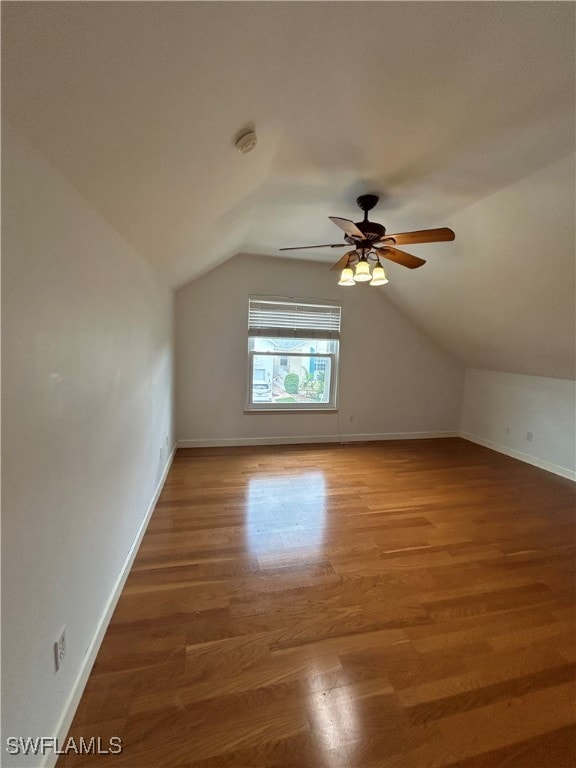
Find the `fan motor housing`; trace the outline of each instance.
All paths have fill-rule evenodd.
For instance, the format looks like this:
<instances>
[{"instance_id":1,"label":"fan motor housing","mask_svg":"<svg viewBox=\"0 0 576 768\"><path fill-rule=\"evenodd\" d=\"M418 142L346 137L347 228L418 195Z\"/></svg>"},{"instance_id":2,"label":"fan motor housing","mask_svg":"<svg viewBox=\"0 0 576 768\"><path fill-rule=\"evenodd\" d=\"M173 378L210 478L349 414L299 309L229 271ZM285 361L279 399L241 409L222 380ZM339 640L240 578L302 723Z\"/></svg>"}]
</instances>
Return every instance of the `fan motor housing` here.
<instances>
[{"instance_id":1,"label":"fan motor housing","mask_svg":"<svg viewBox=\"0 0 576 768\"><path fill-rule=\"evenodd\" d=\"M358 228L364 235L366 240L373 242L379 241L384 237L386 230L384 226L375 222L365 221L361 221L355 223ZM344 239L351 244L357 244L358 241L347 235Z\"/></svg>"}]
</instances>

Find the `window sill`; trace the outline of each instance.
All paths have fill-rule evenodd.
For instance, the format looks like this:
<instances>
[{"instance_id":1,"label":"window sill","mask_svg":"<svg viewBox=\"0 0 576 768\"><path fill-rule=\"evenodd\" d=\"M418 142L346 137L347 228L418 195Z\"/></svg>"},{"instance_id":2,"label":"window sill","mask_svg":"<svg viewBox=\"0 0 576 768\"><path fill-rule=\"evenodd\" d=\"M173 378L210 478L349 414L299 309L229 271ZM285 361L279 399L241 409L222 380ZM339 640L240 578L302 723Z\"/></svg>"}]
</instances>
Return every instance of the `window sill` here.
<instances>
[{"instance_id":1,"label":"window sill","mask_svg":"<svg viewBox=\"0 0 576 768\"><path fill-rule=\"evenodd\" d=\"M282 408L278 407L274 408L261 408L252 407L244 409L244 415L261 414L277 414L298 413L296 414L311 413L315 414L322 413L329 413L333 414L338 412L338 407L320 408Z\"/></svg>"}]
</instances>

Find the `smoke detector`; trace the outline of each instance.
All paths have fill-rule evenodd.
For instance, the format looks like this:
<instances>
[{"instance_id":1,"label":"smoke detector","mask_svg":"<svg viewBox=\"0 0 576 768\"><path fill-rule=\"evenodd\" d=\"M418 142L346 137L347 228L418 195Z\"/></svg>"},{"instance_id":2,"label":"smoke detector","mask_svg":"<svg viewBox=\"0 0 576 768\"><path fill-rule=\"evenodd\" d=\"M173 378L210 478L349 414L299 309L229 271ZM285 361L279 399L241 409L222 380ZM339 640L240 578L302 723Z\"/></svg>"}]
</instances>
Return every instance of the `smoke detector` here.
<instances>
[{"instance_id":1,"label":"smoke detector","mask_svg":"<svg viewBox=\"0 0 576 768\"><path fill-rule=\"evenodd\" d=\"M257 137L255 131L251 128L242 131L236 138L234 142L235 148L242 153L245 154L253 150L257 143Z\"/></svg>"}]
</instances>

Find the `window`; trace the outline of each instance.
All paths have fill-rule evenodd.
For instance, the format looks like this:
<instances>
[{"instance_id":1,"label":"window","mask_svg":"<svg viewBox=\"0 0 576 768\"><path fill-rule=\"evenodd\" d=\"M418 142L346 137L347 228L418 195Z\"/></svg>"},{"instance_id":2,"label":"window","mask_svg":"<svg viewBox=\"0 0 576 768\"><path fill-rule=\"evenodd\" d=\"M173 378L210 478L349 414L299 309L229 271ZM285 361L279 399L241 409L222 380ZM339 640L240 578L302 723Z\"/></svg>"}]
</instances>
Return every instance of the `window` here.
<instances>
[{"instance_id":1,"label":"window","mask_svg":"<svg viewBox=\"0 0 576 768\"><path fill-rule=\"evenodd\" d=\"M336 393L341 307L335 302L290 299L286 298L252 296L249 300L249 337L248 351L249 357L248 410L334 410L336 406Z\"/></svg>"}]
</instances>

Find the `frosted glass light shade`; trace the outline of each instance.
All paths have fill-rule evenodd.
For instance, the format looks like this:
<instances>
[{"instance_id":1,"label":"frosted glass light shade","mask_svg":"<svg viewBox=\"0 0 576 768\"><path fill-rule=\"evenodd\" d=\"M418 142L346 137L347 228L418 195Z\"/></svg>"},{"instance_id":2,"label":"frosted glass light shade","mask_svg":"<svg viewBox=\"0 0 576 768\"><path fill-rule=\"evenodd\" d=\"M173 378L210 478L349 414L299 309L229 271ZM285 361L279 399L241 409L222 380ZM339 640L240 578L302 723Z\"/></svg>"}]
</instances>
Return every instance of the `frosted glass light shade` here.
<instances>
[{"instance_id":1,"label":"frosted glass light shade","mask_svg":"<svg viewBox=\"0 0 576 768\"><path fill-rule=\"evenodd\" d=\"M350 286L355 284L353 270L348 267L343 269L339 280L338 285L345 286Z\"/></svg>"},{"instance_id":2,"label":"frosted glass light shade","mask_svg":"<svg viewBox=\"0 0 576 768\"><path fill-rule=\"evenodd\" d=\"M355 269L354 280L357 282L365 282L371 280L370 267L367 261L361 259L356 265Z\"/></svg>"},{"instance_id":3,"label":"frosted glass light shade","mask_svg":"<svg viewBox=\"0 0 576 768\"><path fill-rule=\"evenodd\" d=\"M385 274L384 269L380 266L376 266L373 270L371 284L375 286L383 285L389 282Z\"/></svg>"}]
</instances>

